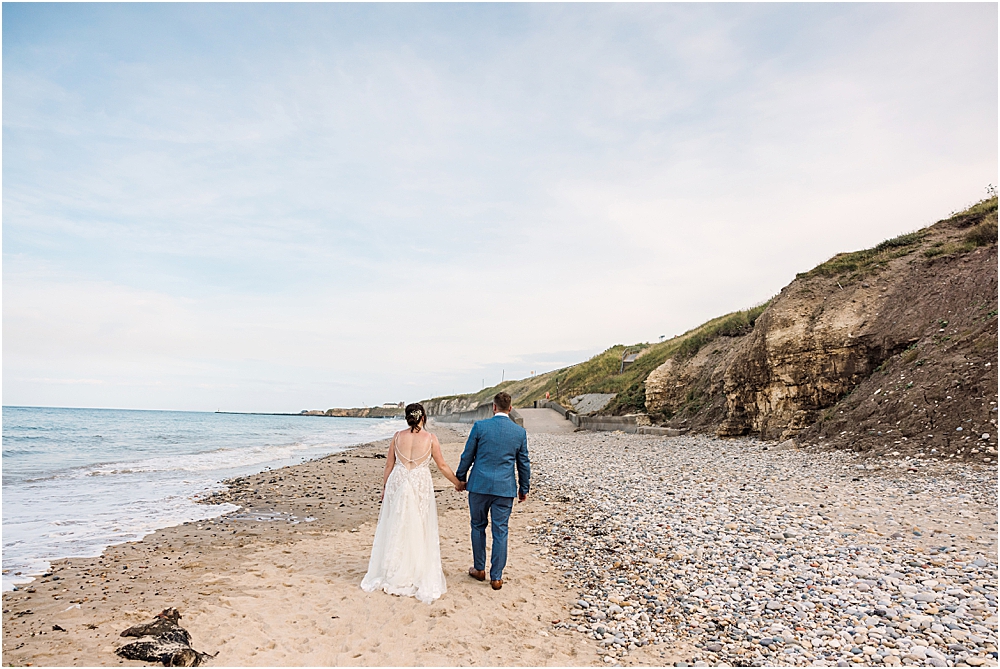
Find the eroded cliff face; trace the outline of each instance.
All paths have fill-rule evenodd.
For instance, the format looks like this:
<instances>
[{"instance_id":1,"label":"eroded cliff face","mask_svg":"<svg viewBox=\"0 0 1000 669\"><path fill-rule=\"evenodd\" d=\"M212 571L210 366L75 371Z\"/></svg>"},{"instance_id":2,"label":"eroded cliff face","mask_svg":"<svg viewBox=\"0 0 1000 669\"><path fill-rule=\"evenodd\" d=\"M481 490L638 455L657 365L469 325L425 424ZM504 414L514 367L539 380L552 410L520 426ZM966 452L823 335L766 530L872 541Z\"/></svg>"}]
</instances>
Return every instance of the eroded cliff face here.
<instances>
[{"instance_id":1,"label":"eroded cliff face","mask_svg":"<svg viewBox=\"0 0 1000 669\"><path fill-rule=\"evenodd\" d=\"M817 420L820 411L832 405L870 375L887 358L917 341L917 323L896 320L888 306L895 298L888 280L876 278L844 288L834 279L803 279L788 285L757 320L752 333L742 337L720 337L701 349L689 360L668 359L646 379L646 407L650 415L677 427L710 428L722 436L760 435L769 438L788 438ZM898 274L893 280L896 284L903 279Z\"/></svg>"},{"instance_id":2,"label":"eroded cliff face","mask_svg":"<svg viewBox=\"0 0 1000 669\"><path fill-rule=\"evenodd\" d=\"M939 446L952 451L996 452L997 350L997 248L995 240L996 203L970 216L958 216L870 251L842 255L797 278L774 299L747 336L712 341L688 361L667 360L646 379L647 411L660 422L679 428L678 421L703 430L715 429L720 436L757 435L772 439L796 438L834 443L842 441L859 450ZM993 241L977 246L968 241L970 233L993 221ZM979 441L977 449L968 443L971 430ZM954 434L942 441L943 425ZM895 375L893 385L883 380L889 372ZM956 392L941 394L941 388L956 388Z\"/></svg>"},{"instance_id":3,"label":"eroded cliff face","mask_svg":"<svg viewBox=\"0 0 1000 669\"><path fill-rule=\"evenodd\" d=\"M719 435L732 436L754 433L770 438L788 438L816 421L820 411L834 404L870 375L884 360L904 350L918 340L924 328L917 314L909 313L901 319L892 305L899 300L898 292L910 272L887 272L843 287L833 278L800 279L788 286L759 319L753 332L725 371L726 417L719 429Z\"/></svg>"},{"instance_id":4,"label":"eroded cliff face","mask_svg":"<svg viewBox=\"0 0 1000 669\"><path fill-rule=\"evenodd\" d=\"M428 400L423 400L422 403L429 416L440 416L474 410L480 405L491 400L481 400L468 396L458 396L460 397L443 398L439 398Z\"/></svg>"},{"instance_id":5,"label":"eroded cliff face","mask_svg":"<svg viewBox=\"0 0 1000 669\"><path fill-rule=\"evenodd\" d=\"M714 431L726 415L726 397L724 391L725 371L732 363L746 337L731 337L721 336L705 345L691 358L681 360L669 359L650 373L645 382L646 407L650 417L658 423L681 429L688 428L698 431L709 430Z\"/></svg>"},{"instance_id":6,"label":"eroded cliff face","mask_svg":"<svg viewBox=\"0 0 1000 669\"><path fill-rule=\"evenodd\" d=\"M322 415L337 417L385 418L396 417L402 417L405 409L393 407L389 408L385 407L365 407L363 408L333 408L329 409L324 412L316 412Z\"/></svg>"},{"instance_id":7,"label":"eroded cliff face","mask_svg":"<svg viewBox=\"0 0 1000 669\"><path fill-rule=\"evenodd\" d=\"M880 366L839 402L820 413L815 422L798 434L798 440L861 450L937 453L965 457L986 453L995 456L997 443L997 248L995 244L961 256L942 256L914 267L907 280L897 286L894 300L886 305L885 320L898 329L900 323L917 321L917 340L906 349L885 359Z\"/></svg>"}]
</instances>

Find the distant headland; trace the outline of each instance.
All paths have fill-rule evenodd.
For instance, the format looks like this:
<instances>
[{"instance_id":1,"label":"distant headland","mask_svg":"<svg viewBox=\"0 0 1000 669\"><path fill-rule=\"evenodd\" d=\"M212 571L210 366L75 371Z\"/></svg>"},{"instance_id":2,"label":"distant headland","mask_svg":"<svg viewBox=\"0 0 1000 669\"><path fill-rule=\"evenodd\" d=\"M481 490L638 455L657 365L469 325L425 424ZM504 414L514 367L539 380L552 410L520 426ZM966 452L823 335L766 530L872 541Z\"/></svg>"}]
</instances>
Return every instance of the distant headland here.
<instances>
[{"instance_id":1,"label":"distant headland","mask_svg":"<svg viewBox=\"0 0 1000 669\"><path fill-rule=\"evenodd\" d=\"M344 417L373 418L392 418L401 417L404 413L404 402L388 403L373 407L349 408L332 408L325 410L303 410L298 413L258 412L237 412L215 411L219 414L260 415L305 416Z\"/></svg>"}]
</instances>

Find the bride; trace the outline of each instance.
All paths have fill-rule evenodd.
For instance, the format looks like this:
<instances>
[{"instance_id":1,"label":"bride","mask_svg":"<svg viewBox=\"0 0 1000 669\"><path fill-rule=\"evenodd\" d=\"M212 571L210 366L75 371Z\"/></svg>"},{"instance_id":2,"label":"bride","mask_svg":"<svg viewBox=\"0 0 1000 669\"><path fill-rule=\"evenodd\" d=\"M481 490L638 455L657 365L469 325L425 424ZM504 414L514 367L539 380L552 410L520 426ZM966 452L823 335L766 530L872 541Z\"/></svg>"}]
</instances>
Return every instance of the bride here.
<instances>
[{"instance_id":1,"label":"bride","mask_svg":"<svg viewBox=\"0 0 1000 669\"><path fill-rule=\"evenodd\" d=\"M421 404L409 404L404 411L409 429L398 432L394 435L386 457L383 484L382 503L367 573L360 586L369 593L379 588L390 594L416 597L420 601L430 603L446 592L445 578L441 565L437 513L429 463L432 458L441 472L460 492L465 488L445 462L437 436L425 431L426 413Z\"/></svg>"}]
</instances>

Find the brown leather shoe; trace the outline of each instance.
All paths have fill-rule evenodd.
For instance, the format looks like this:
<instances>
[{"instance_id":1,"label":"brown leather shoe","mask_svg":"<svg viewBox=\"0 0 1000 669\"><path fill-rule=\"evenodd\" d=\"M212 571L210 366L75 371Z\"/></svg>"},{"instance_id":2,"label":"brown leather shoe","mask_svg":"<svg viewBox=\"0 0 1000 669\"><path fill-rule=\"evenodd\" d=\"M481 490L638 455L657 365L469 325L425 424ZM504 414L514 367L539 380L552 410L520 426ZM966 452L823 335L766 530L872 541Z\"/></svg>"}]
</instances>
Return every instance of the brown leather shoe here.
<instances>
[{"instance_id":1,"label":"brown leather shoe","mask_svg":"<svg viewBox=\"0 0 1000 669\"><path fill-rule=\"evenodd\" d=\"M486 581L486 572L483 570L477 570L473 567L469 567L468 573L471 577L479 581Z\"/></svg>"},{"instance_id":2,"label":"brown leather shoe","mask_svg":"<svg viewBox=\"0 0 1000 669\"><path fill-rule=\"evenodd\" d=\"M493 590L499 590L502 588L503 584L503 580L499 580L491 580L491 586Z\"/></svg>"}]
</instances>

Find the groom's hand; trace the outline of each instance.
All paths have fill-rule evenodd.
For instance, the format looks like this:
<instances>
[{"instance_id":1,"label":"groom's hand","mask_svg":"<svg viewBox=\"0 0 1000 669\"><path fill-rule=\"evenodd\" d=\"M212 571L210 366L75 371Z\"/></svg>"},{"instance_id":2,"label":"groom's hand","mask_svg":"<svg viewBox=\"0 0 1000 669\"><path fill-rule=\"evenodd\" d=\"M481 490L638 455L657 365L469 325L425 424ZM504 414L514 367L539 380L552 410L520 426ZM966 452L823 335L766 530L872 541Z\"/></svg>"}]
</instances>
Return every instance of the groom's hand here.
<instances>
[{"instance_id":1,"label":"groom's hand","mask_svg":"<svg viewBox=\"0 0 1000 669\"><path fill-rule=\"evenodd\" d=\"M519 493L518 496L519 503L525 501L527 497L527 493Z\"/></svg>"},{"instance_id":2,"label":"groom's hand","mask_svg":"<svg viewBox=\"0 0 1000 669\"><path fill-rule=\"evenodd\" d=\"M466 490L466 482L459 481L455 486L455 490L458 492L461 492Z\"/></svg>"}]
</instances>

